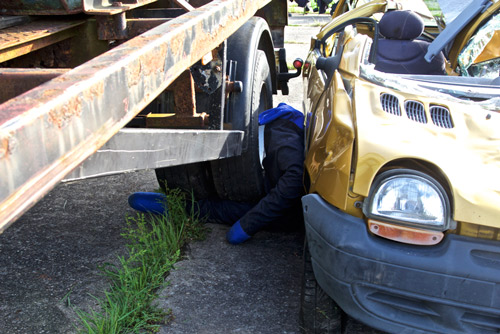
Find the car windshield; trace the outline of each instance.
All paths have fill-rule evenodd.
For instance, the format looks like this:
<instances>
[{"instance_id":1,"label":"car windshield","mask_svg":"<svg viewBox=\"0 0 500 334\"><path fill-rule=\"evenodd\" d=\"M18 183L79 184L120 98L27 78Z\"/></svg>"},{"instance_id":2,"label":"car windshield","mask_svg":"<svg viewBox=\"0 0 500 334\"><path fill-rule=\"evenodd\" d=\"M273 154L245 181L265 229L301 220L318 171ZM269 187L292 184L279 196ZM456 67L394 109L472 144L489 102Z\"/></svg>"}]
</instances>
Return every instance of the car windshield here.
<instances>
[{"instance_id":1,"label":"car windshield","mask_svg":"<svg viewBox=\"0 0 500 334\"><path fill-rule=\"evenodd\" d=\"M462 30L470 22L480 13L490 6L491 2L488 0L479 0L468 3L466 8L456 17L450 22L446 24L446 28L441 32L431 44L428 49L425 59L429 62L445 48Z\"/></svg>"},{"instance_id":2,"label":"car windshield","mask_svg":"<svg viewBox=\"0 0 500 334\"><path fill-rule=\"evenodd\" d=\"M471 4L475 0L437 0L438 3L445 20L445 22L452 22L459 14L463 12L465 8Z\"/></svg>"},{"instance_id":3,"label":"car windshield","mask_svg":"<svg viewBox=\"0 0 500 334\"><path fill-rule=\"evenodd\" d=\"M491 78L498 78L500 71L500 13L497 13L477 31L475 35L470 39L468 43L458 56L458 65L462 76L484 77Z\"/></svg>"}]
</instances>

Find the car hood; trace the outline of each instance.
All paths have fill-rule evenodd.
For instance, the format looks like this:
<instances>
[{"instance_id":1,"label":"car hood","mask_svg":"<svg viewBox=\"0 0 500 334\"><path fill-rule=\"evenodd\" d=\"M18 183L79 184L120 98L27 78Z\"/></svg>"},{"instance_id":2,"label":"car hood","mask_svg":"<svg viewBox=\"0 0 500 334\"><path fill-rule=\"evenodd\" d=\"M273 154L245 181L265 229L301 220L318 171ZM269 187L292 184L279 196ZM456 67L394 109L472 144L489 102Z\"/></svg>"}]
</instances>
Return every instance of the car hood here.
<instances>
[{"instance_id":1,"label":"car hood","mask_svg":"<svg viewBox=\"0 0 500 334\"><path fill-rule=\"evenodd\" d=\"M353 189L355 193L367 196L372 182L377 173L388 163L408 159L431 167L441 175L449 187L453 204L454 220L495 227L500 227L498 219L500 215L500 130L500 100L497 87L481 84L476 79L460 78L456 80L463 85L440 82L438 77L428 76L427 81L418 80L418 76L391 75L378 72L371 68L363 68L361 78L355 81L354 98L356 124L357 150L356 172ZM424 122L412 119L405 103L409 101L420 103L428 118ZM451 118L451 122L449 128L436 122L430 110L432 106L447 109ZM385 94L391 95L392 101L398 100L402 111L399 116L390 113L384 105L382 97ZM468 91L472 94L481 94L484 96L466 97Z\"/></svg>"}]
</instances>

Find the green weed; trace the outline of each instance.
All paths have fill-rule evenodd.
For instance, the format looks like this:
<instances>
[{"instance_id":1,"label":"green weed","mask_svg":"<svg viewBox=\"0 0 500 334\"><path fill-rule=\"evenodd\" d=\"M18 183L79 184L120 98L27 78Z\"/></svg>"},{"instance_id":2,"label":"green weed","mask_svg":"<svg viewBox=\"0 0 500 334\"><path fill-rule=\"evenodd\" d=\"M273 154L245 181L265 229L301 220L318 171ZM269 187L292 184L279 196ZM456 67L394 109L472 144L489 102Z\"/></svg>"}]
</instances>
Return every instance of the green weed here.
<instances>
[{"instance_id":1,"label":"green weed","mask_svg":"<svg viewBox=\"0 0 500 334\"><path fill-rule=\"evenodd\" d=\"M167 201L168 213L164 215L147 215L140 213L133 217L126 217L126 226L122 234L127 241L127 256L117 256L118 264L106 263L99 268L101 272L110 282L109 287L102 298L94 297L98 305L98 311L92 310L88 312L76 309L80 322L79 332L92 334L131 333L155 332L171 317L170 313L163 310L153 303L157 296L157 291L164 286L166 275L180 256L180 250L188 239L203 239L206 230L193 210L189 213L185 212L185 198L179 190L167 190Z\"/></svg>"}]
</instances>

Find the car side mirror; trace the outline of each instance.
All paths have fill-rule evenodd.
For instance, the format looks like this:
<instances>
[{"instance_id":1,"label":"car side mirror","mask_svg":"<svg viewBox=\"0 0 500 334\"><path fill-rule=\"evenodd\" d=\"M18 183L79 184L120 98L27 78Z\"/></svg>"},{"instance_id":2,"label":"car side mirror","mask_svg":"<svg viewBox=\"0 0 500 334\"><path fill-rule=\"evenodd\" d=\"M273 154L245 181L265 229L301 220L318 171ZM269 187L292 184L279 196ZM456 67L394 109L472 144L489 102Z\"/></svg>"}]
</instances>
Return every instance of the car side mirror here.
<instances>
[{"instance_id":1,"label":"car side mirror","mask_svg":"<svg viewBox=\"0 0 500 334\"><path fill-rule=\"evenodd\" d=\"M342 30L349 25L362 24L367 24L374 27L374 37L371 50L370 51L369 60L373 63L375 63L375 53L378 43L379 29L378 24L374 19L366 17L361 17L348 20L328 31L324 35L320 40L316 41L316 48L324 50L326 49L326 42L329 37L336 33L340 32L342 36L339 40L338 48L334 56L328 57L319 57L316 62L316 68L324 71L327 77L325 84L325 88L328 87L335 72L339 67L343 52L344 49L343 34Z\"/></svg>"},{"instance_id":2,"label":"car side mirror","mask_svg":"<svg viewBox=\"0 0 500 334\"><path fill-rule=\"evenodd\" d=\"M342 50L335 55L331 57L319 57L316 61L316 68L325 72L327 79L325 83L325 87L328 87L335 72L338 68L339 67L342 55Z\"/></svg>"}]
</instances>

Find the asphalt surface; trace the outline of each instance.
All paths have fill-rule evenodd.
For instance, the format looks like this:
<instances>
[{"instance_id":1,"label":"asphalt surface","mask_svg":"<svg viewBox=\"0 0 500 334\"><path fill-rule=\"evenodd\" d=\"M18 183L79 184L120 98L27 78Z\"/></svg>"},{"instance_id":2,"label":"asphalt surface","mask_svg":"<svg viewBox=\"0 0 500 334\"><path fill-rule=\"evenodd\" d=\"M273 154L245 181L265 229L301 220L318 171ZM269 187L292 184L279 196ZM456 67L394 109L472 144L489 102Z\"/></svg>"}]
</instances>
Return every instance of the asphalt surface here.
<instances>
[{"instance_id":1,"label":"asphalt surface","mask_svg":"<svg viewBox=\"0 0 500 334\"><path fill-rule=\"evenodd\" d=\"M117 255L124 254L125 241L120 235L125 223L125 214L135 214L127 205L127 195L136 190L150 190L157 186L151 171L132 174L101 178L70 184L61 184L52 191L47 196L12 225L0 237L0 333L75 333L76 316L73 307L87 311L96 306L95 300L92 296L102 297L102 292L107 286L107 282L99 273L97 267L107 262L115 262Z\"/></svg>"},{"instance_id":2,"label":"asphalt surface","mask_svg":"<svg viewBox=\"0 0 500 334\"><path fill-rule=\"evenodd\" d=\"M59 185L3 233L0 238L0 333L76 333L77 318L75 308L88 311L97 305L94 297L101 297L108 283L99 273L98 266L108 262L115 262L118 255L123 254L125 241L120 235L125 223L125 216L135 214L127 205L127 196L134 191L152 191L158 188L153 170L138 172ZM172 309L174 320L161 329L160 333L299 333L298 317L303 238L302 232L262 231L244 245L233 246L226 243L224 237L228 226L210 225L211 231L205 241L192 243L185 249L183 258L167 279L170 285L160 293L161 297L158 301L165 309ZM327 16L307 15L294 15L290 19L285 38L289 62L296 57L306 58L310 36L319 31L319 22L328 20ZM301 79L295 79L290 86L290 96L275 96L275 103L286 102L299 109L303 108Z\"/></svg>"},{"instance_id":3,"label":"asphalt surface","mask_svg":"<svg viewBox=\"0 0 500 334\"><path fill-rule=\"evenodd\" d=\"M171 309L175 318L172 322L163 327L160 333L172 333L176 334L193 333L207 334L218 333L299 333L298 313L300 293L303 233L260 232L250 242L237 246L232 246L225 241L226 226L211 225L212 232L206 241L192 244L186 259L178 263L168 279L171 284L162 292L159 303L167 309Z\"/></svg>"}]
</instances>

